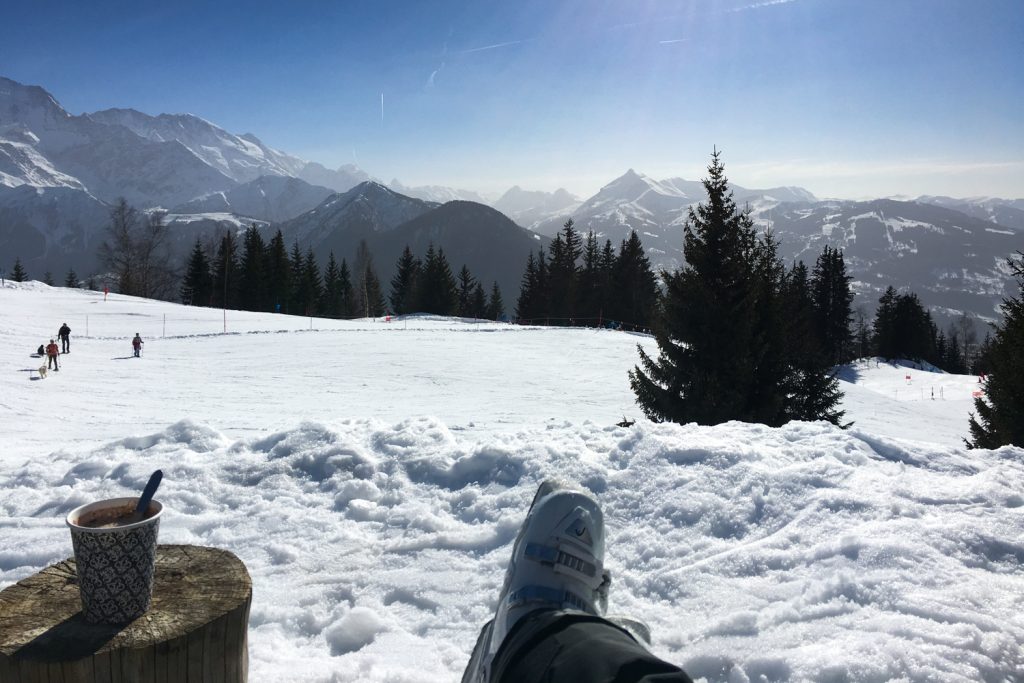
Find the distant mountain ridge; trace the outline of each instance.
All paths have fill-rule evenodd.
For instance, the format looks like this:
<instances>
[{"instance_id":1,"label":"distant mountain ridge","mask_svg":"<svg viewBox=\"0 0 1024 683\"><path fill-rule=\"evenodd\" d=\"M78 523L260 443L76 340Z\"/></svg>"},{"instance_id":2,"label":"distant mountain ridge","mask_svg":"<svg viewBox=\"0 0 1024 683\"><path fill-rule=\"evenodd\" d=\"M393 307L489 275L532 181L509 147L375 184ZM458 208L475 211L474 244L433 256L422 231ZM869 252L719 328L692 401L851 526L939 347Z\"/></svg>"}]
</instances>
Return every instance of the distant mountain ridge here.
<instances>
[{"instance_id":1,"label":"distant mountain ridge","mask_svg":"<svg viewBox=\"0 0 1024 683\"><path fill-rule=\"evenodd\" d=\"M656 267L675 268L682 264L682 232L688 208L705 199L702 182L675 177L657 180L631 169L585 199L561 189L549 193L512 187L488 207L479 193L435 184L409 188L394 179L388 188L351 163L332 169L268 147L251 133L236 135L192 114L150 114L119 108L79 115L69 114L47 90L0 77L0 254L5 254L7 269L18 255L34 276L73 267L82 274L96 272L95 253L108 222L110 203L122 196L140 209L169 208L171 226L180 245L224 229L237 231L254 222L269 231L281 227L289 239L314 248L319 258L353 252L361 238L379 246L378 268L385 273L399 238L418 244L435 240L449 253L500 271L503 289L515 285L511 273L523 269L526 243L536 250L572 216L581 232L591 230L616 245L636 229ZM822 201L799 186L750 189L733 185L735 202L783 238L782 257L812 261L825 242L845 249L862 301L869 302L886 283L918 290L925 302L945 310L967 310L990 319L1008 280L1002 262L1019 247L1024 227L1024 199L920 197L913 201L875 200L866 202Z\"/></svg>"}]
</instances>

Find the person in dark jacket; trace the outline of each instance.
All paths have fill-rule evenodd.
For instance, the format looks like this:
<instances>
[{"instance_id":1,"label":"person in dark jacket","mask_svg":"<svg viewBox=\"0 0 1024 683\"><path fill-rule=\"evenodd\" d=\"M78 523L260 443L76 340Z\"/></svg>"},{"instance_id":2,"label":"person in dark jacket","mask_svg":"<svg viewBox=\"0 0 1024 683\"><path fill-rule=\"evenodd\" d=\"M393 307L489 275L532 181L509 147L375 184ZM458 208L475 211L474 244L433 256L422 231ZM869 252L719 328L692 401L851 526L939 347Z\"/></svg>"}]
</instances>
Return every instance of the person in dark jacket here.
<instances>
[{"instance_id":1,"label":"person in dark jacket","mask_svg":"<svg viewBox=\"0 0 1024 683\"><path fill-rule=\"evenodd\" d=\"M134 353L134 357L139 357L140 355L141 348L144 343L141 339L139 333L136 333L135 337L133 338L132 343Z\"/></svg>"},{"instance_id":2,"label":"person in dark jacket","mask_svg":"<svg viewBox=\"0 0 1024 683\"><path fill-rule=\"evenodd\" d=\"M53 368L55 371L59 371L58 361L59 347L52 338L47 346L46 349L48 360L47 369Z\"/></svg>"},{"instance_id":3,"label":"person in dark jacket","mask_svg":"<svg viewBox=\"0 0 1024 683\"><path fill-rule=\"evenodd\" d=\"M550 479L541 484L513 545L513 551L494 618L483 626L461 683L541 683L559 681L578 683L693 683L684 670L653 655L645 646L651 641L648 627L637 620L605 616L611 576L604 568L605 537L602 510L587 492L567 489Z\"/></svg>"},{"instance_id":4,"label":"person in dark jacket","mask_svg":"<svg viewBox=\"0 0 1024 683\"><path fill-rule=\"evenodd\" d=\"M71 330L67 323L63 323L58 332L58 338L60 339L62 346L62 353L69 353L70 338L69 340Z\"/></svg>"}]
</instances>

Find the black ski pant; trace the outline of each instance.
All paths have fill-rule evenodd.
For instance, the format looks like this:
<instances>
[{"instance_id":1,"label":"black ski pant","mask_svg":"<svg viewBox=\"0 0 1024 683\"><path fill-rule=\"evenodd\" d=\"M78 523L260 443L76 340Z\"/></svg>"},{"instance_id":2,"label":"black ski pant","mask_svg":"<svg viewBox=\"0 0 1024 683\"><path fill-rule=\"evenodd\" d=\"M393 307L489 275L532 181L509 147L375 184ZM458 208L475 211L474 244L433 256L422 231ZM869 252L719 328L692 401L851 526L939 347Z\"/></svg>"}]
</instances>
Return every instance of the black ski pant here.
<instances>
[{"instance_id":1,"label":"black ski pant","mask_svg":"<svg viewBox=\"0 0 1024 683\"><path fill-rule=\"evenodd\" d=\"M495 657L491 670L490 683L550 683L571 681L581 683L692 683L692 679L680 668L657 658L626 631L603 618L574 611L543 610L533 613L521 619L507 636Z\"/></svg>"},{"instance_id":2,"label":"black ski pant","mask_svg":"<svg viewBox=\"0 0 1024 683\"><path fill-rule=\"evenodd\" d=\"M69 353L69 337L60 337L62 344L62 353Z\"/></svg>"},{"instance_id":3,"label":"black ski pant","mask_svg":"<svg viewBox=\"0 0 1024 683\"><path fill-rule=\"evenodd\" d=\"M58 357L55 355L48 355L48 363L46 367L59 370L58 363Z\"/></svg>"}]
</instances>

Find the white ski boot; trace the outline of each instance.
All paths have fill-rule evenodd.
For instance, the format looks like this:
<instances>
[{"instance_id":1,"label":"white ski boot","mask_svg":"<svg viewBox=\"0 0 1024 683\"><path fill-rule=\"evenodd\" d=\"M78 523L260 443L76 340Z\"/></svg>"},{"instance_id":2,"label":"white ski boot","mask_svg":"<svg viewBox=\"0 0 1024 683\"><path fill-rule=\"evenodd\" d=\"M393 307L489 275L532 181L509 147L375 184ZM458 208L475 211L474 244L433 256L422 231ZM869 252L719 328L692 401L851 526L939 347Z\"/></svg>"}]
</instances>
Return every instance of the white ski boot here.
<instances>
[{"instance_id":1,"label":"white ski boot","mask_svg":"<svg viewBox=\"0 0 1024 683\"><path fill-rule=\"evenodd\" d=\"M607 609L607 597L610 577L603 567L605 544L603 513L595 500L586 492L566 489L549 479L540 485L514 544L494 620L484 626L463 679L464 683L485 683L489 680L490 666L504 639L522 617L536 610L547 609L571 609L602 617Z\"/></svg>"}]
</instances>

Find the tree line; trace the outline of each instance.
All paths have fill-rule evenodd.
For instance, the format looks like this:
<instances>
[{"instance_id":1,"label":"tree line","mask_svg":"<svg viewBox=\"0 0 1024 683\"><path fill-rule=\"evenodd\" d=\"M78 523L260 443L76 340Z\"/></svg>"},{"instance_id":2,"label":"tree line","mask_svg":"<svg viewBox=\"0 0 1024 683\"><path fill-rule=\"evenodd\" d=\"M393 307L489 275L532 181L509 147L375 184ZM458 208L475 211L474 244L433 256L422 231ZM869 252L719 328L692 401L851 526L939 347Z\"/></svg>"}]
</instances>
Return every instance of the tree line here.
<instances>
[{"instance_id":1,"label":"tree line","mask_svg":"<svg viewBox=\"0 0 1024 683\"><path fill-rule=\"evenodd\" d=\"M179 295L184 304L335 318L375 317L390 314L427 313L498 319L505 313L500 290L495 281L487 296L481 284L464 264L456 280L442 249L430 245L423 260L415 257L407 245L398 261L390 290L386 298L366 242L361 240L352 268L344 257L339 264L332 251L323 270L310 248L303 253L296 242L287 250L280 230L266 243L256 225L247 228L240 242L233 232L228 231L218 240L215 253L198 238L188 258Z\"/></svg>"}]
</instances>

